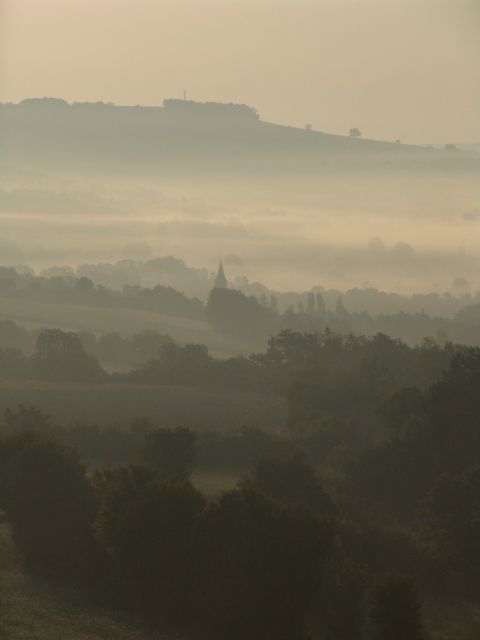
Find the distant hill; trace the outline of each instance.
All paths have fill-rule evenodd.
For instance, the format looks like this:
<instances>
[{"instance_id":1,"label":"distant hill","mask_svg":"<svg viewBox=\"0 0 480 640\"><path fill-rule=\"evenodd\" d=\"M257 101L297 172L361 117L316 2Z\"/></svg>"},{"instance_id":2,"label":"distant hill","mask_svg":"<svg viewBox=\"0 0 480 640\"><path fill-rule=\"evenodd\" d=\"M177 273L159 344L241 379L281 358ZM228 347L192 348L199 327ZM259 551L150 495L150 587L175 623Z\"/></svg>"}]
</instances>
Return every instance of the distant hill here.
<instances>
[{"instance_id":1,"label":"distant hill","mask_svg":"<svg viewBox=\"0 0 480 640\"><path fill-rule=\"evenodd\" d=\"M466 307L457 313L456 318L460 323L466 324L480 326L480 302Z\"/></svg>"},{"instance_id":2,"label":"distant hill","mask_svg":"<svg viewBox=\"0 0 480 640\"><path fill-rule=\"evenodd\" d=\"M480 143L476 144L461 144L457 145L457 147L463 150L474 151L478 153L480 153Z\"/></svg>"},{"instance_id":3,"label":"distant hill","mask_svg":"<svg viewBox=\"0 0 480 640\"><path fill-rule=\"evenodd\" d=\"M160 169L172 171L223 172L313 171L332 168L367 168L371 166L418 168L479 168L480 158L476 153L458 149L437 149L330 134L263 122L255 110L245 105L166 100L162 107L118 106L108 103L70 103L52 98L22 100L19 104L0 104L0 163L30 170L49 169L80 171L89 174L99 172L124 172L143 173Z\"/></svg>"}]
</instances>

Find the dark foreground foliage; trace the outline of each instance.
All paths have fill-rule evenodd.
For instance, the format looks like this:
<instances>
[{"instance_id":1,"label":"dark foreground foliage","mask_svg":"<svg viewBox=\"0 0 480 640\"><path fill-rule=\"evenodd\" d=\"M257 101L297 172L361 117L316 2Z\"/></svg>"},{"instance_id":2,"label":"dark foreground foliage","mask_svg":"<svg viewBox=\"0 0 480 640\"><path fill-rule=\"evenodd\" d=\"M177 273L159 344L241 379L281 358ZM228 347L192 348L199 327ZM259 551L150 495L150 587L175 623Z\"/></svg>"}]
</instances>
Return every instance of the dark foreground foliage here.
<instances>
[{"instance_id":1,"label":"dark foreground foliage","mask_svg":"<svg viewBox=\"0 0 480 640\"><path fill-rule=\"evenodd\" d=\"M252 359L251 367L289 398L289 429L274 434L251 428L235 433L195 433L186 428L170 428L139 419L126 431L110 427L64 429L33 407L19 407L5 413L0 444L0 498L22 559L32 573L62 584L74 583L98 603L127 612L154 628L212 639L419 640L432 637L422 611L421 599L440 598L447 602L480 600L480 468L480 350L455 347L441 348L431 342L415 350L381 337L371 341L337 339L333 336L283 334L272 341L267 352ZM192 486L191 475L203 470L221 470L240 478L235 488L211 499ZM88 471L79 461L79 452L89 465Z\"/></svg>"}]
</instances>

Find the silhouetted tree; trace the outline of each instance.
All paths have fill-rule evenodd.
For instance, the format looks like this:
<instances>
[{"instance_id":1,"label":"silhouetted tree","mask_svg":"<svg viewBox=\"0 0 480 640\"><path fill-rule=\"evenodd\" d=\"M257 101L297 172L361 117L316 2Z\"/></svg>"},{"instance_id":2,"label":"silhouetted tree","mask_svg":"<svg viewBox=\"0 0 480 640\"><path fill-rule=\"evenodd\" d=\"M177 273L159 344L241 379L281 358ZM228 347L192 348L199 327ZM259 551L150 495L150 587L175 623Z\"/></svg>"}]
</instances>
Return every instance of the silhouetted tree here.
<instances>
[{"instance_id":1,"label":"silhouetted tree","mask_svg":"<svg viewBox=\"0 0 480 640\"><path fill-rule=\"evenodd\" d=\"M28 364L27 359L20 350L13 348L0 348L0 378L6 379L21 378L26 376L28 371Z\"/></svg>"},{"instance_id":2,"label":"silhouetted tree","mask_svg":"<svg viewBox=\"0 0 480 640\"><path fill-rule=\"evenodd\" d=\"M149 382L161 382L167 384L204 384L209 382L212 368L213 360L209 354L207 346L199 344L189 344L182 346L177 345L171 341L165 341L159 346L157 356L152 359L132 373L133 378Z\"/></svg>"},{"instance_id":3,"label":"silhouetted tree","mask_svg":"<svg viewBox=\"0 0 480 640\"><path fill-rule=\"evenodd\" d=\"M470 597L475 597L480 585L480 467L476 466L452 476L442 475L437 481L424 502L425 524L425 534L429 542L435 562L441 571L441 578L447 591L466 594Z\"/></svg>"},{"instance_id":4,"label":"silhouetted tree","mask_svg":"<svg viewBox=\"0 0 480 640\"><path fill-rule=\"evenodd\" d=\"M343 298L339 297L337 298L336 307L336 313L339 317L344 318L350 317L346 309L342 299Z\"/></svg>"},{"instance_id":5,"label":"silhouetted tree","mask_svg":"<svg viewBox=\"0 0 480 640\"><path fill-rule=\"evenodd\" d=\"M334 517L335 511L333 501L325 490L320 479L307 461L304 454L300 452L296 452L277 458L260 458L254 465L251 473L244 478L242 486L251 489L283 504L293 506L300 506L326 518Z\"/></svg>"},{"instance_id":6,"label":"silhouetted tree","mask_svg":"<svg viewBox=\"0 0 480 640\"><path fill-rule=\"evenodd\" d=\"M326 583L326 587L320 598L318 622L320 636L326 640L356 640L363 637L366 620L365 604L366 596L366 577L361 570L349 562L339 563L337 559L337 564L334 569L334 581Z\"/></svg>"},{"instance_id":7,"label":"silhouetted tree","mask_svg":"<svg viewBox=\"0 0 480 640\"><path fill-rule=\"evenodd\" d=\"M86 277L82 277L78 279L75 285L77 291L82 294L86 294L90 293L94 290L95 286L92 280Z\"/></svg>"},{"instance_id":8,"label":"silhouetted tree","mask_svg":"<svg viewBox=\"0 0 480 640\"><path fill-rule=\"evenodd\" d=\"M323 317L327 314L327 309L325 301L321 293L317 291L316 296L316 310L319 316Z\"/></svg>"},{"instance_id":9,"label":"silhouetted tree","mask_svg":"<svg viewBox=\"0 0 480 640\"><path fill-rule=\"evenodd\" d=\"M394 429L398 432L413 418L421 419L425 417L425 400L421 391L415 387L406 387L401 389L391 396L385 404L383 410L383 415L388 426Z\"/></svg>"},{"instance_id":10,"label":"silhouetted tree","mask_svg":"<svg viewBox=\"0 0 480 640\"><path fill-rule=\"evenodd\" d=\"M143 461L150 466L163 478L167 479L188 480L192 471L196 450L196 434L187 428L178 428L174 429L161 428L150 431L146 436L142 454Z\"/></svg>"},{"instance_id":11,"label":"silhouetted tree","mask_svg":"<svg viewBox=\"0 0 480 640\"><path fill-rule=\"evenodd\" d=\"M298 509L284 507L251 490L235 490L222 496L220 500L210 506L204 520L200 550L202 573L209 577L199 594L202 625L210 636L217 638L264 640L271 637L280 640L303 639L308 637L308 624L307 615L321 586L324 567L331 550L333 531L331 526Z\"/></svg>"},{"instance_id":12,"label":"silhouetted tree","mask_svg":"<svg viewBox=\"0 0 480 640\"><path fill-rule=\"evenodd\" d=\"M45 329L38 336L36 344L36 352L39 358L47 359L56 357L82 353L83 349L82 343L80 338L76 333L70 332L65 332L59 329Z\"/></svg>"},{"instance_id":13,"label":"silhouetted tree","mask_svg":"<svg viewBox=\"0 0 480 640\"><path fill-rule=\"evenodd\" d=\"M18 325L11 320L4 319L0 321L0 348L17 349L21 350L25 354L29 354L33 348L33 340L31 334L23 327Z\"/></svg>"},{"instance_id":14,"label":"silhouetted tree","mask_svg":"<svg viewBox=\"0 0 480 640\"><path fill-rule=\"evenodd\" d=\"M2 496L7 515L12 525L15 542L27 565L31 570L47 577L82 581L92 579L95 574L95 565L99 559L99 551L93 539L93 523L96 512L96 503L92 489L85 476L85 470L73 452L47 440L27 435L22 436L23 444L20 448L10 448L12 454L5 464L2 476ZM1 447L9 446L8 442ZM13 442L19 442L17 437Z\"/></svg>"},{"instance_id":15,"label":"silhouetted tree","mask_svg":"<svg viewBox=\"0 0 480 640\"><path fill-rule=\"evenodd\" d=\"M414 582L410 579L397 576L377 585L373 592L371 608L371 618L373 625L373 640L425 640L422 618L422 608L416 590Z\"/></svg>"},{"instance_id":16,"label":"silhouetted tree","mask_svg":"<svg viewBox=\"0 0 480 640\"><path fill-rule=\"evenodd\" d=\"M15 410L7 408L4 413L4 422L8 429L13 432L18 431L33 431L41 434L45 434L52 430L52 425L50 416L34 406L26 406L20 403Z\"/></svg>"},{"instance_id":17,"label":"silhouetted tree","mask_svg":"<svg viewBox=\"0 0 480 640\"><path fill-rule=\"evenodd\" d=\"M248 297L238 291L231 289L213 289L210 294L207 306L207 317L215 330L227 333L233 336L250 339L256 342L260 342L266 339L276 328L276 318L270 309L262 306L254 296Z\"/></svg>"},{"instance_id":18,"label":"silhouetted tree","mask_svg":"<svg viewBox=\"0 0 480 640\"><path fill-rule=\"evenodd\" d=\"M157 480L152 472L138 467L127 469L116 469L98 476L95 482L103 504L100 514L99 527L101 538L111 551L113 588L123 606L141 613L149 620L184 628L192 623L196 590L203 587L197 580L208 581L208 576L198 576L196 569L198 558L196 533L205 502L201 494L189 484L164 483Z\"/></svg>"},{"instance_id":19,"label":"silhouetted tree","mask_svg":"<svg viewBox=\"0 0 480 640\"><path fill-rule=\"evenodd\" d=\"M34 375L44 378L63 381L86 381L91 382L98 381L104 376L104 372L95 358L85 353L81 340L78 335L72 332L64 332L58 329L49 329L41 332L37 339L36 351L31 359Z\"/></svg>"},{"instance_id":20,"label":"silhouetted tree","mask_svg":"<svg viewBox=\"0 0 480 640\"><path fill-rule=\"evenodd\" d=\"M279 312L278 301L276 296L272 294L270 298L270 309L271 309L273 313L278 314Z\"/></svg>"}]
</instances>

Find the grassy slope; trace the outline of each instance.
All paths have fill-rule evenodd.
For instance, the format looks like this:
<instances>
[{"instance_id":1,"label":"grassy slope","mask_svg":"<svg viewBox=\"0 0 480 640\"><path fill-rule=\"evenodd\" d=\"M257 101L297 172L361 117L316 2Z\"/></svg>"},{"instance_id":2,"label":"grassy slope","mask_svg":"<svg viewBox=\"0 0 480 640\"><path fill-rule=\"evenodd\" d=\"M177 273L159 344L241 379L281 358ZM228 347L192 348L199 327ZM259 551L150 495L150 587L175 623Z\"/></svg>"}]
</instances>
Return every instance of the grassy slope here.
<instances>
[{"instance_id":1,"label":"grassy slope","mask_svg":"<svg viewBox=\"0 0 480 640\"><path fill-rule=\"evenodd\" d=\"M174 339L182 343L197 343L206 344L214 355L225 356L240 354L248 355L253 350L249 345L216 334L206 322L159 313L123 308L93 307L52 303L9 297L0 297L0 318L6 318L33 327L59 327L65 330L82 331L91 331L95 333L108 333L114 331L127 335L147 329L170 335Z\"/></svg>"}]
</instances>

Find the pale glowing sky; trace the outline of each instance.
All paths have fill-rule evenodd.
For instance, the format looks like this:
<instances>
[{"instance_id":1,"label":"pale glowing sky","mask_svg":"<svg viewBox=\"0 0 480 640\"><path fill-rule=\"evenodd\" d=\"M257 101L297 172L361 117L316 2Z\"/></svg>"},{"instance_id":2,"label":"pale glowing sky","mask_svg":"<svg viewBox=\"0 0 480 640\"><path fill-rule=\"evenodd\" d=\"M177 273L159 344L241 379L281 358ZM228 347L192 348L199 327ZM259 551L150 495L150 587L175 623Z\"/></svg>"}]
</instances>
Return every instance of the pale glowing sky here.
<instances>
[{"instance_id":1,"label":"pale glowing sky","mask_svg":"<svg viewBox=\"0 0 480 640\"><path fill-rule=\"evenodd\" d=\"M185 87L191 99L244 102L256 107L265 120L301 126L308 122L319 130L342 133L356 125L368 137L423 143L480 143L480 0L0 0L0 101L15 101L34 96L56 96L71 101L111 101L121 104L160 104L165 97L181 96Z\"/></svg>"}]
</instances>

